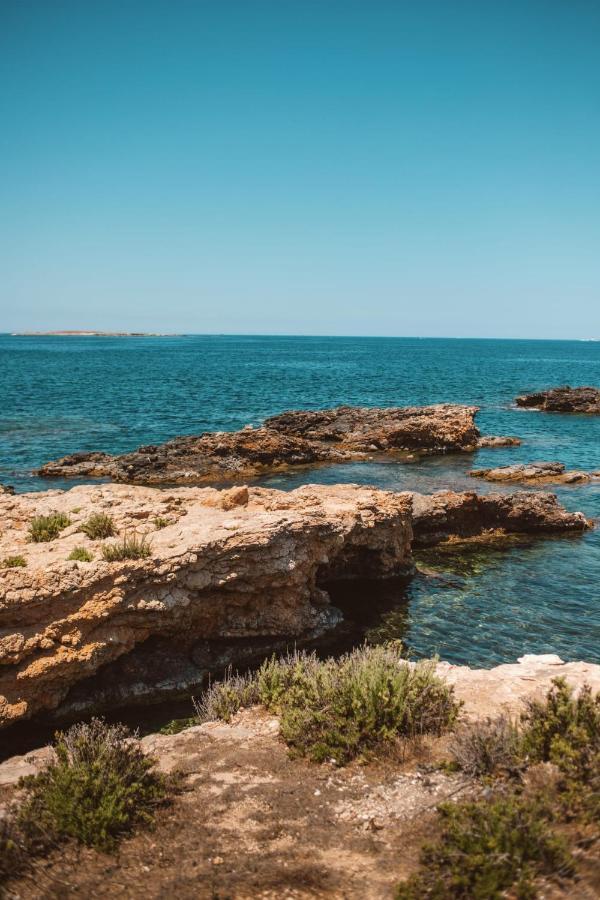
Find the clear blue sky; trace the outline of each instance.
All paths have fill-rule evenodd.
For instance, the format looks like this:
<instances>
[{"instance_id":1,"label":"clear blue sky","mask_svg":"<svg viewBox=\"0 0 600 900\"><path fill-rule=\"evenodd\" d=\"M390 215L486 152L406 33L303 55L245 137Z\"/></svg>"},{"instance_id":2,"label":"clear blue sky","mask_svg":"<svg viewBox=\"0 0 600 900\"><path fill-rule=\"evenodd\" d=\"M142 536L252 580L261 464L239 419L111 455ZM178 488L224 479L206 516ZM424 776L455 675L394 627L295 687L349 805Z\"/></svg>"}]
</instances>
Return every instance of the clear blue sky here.
<instances>
[{"instance_id":1,"label":"clear blue sky","mask_svg":"<svg viewBox=\"0 0 600 900\"><path fill-rule=\"evenodd\" d=\"M596 0L411 0L240 0L0 0L0 330L64 327L198 332L550 337L600 337L600 2Z\"/></svg>"}]
</instances>

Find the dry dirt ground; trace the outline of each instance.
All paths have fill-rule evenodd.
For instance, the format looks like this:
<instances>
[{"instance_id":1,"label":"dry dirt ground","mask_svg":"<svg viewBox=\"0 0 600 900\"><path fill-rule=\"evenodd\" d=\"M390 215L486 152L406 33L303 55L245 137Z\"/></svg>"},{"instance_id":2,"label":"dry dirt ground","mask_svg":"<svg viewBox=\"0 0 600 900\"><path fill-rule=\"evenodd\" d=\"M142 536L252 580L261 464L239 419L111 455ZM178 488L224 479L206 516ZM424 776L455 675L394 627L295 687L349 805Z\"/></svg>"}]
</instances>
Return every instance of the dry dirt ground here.
<instances>
[{"instance_id":1,"label":"dry dirt ground","mask_svg":"<svg viewBox=\"0 0 600 900\"><path fill-rule=\"evenodd\" d=\"M461 777L426 771L436 747L420 746L418 766L414 757L339 769L291 758L278 736L278 722L253 709L240 714L232 725L210 724L193 728L175 736L153 736L144 740L147 749L159 751L162 769L185 772L182 790L171 806L161 811L154 829L124 840L116 857L73 847L59 849L8 886L9 898L73 897L218 898L370 898L392 897L394 885L416 867L420 845L435 828L435 806L445 798L461 794L467 785Z\"/></svg>"},{"instance_id":2,"label":"dry dirt ground","mask_svg":"<svg viewBox=\"0 0 600 900\"><path fill-rule=\"evenodd\" d=\"M142 831L123 841L116 856L70 846L58 848L48 858L35 861L27 872L7 885L9 900L43 898L205 898L224 900L319 898L358 900L393 898L395 885L416 869L421 843L437 836L436 806L446 798L458 799L482 791L459 775L436 770L436 763L446 755L445 738L406 747L382 760L340 768L291 758L278 733L278 720L257 709L241 711L231 724L207 723L173 735L151 735L143 739L144 748L157 757L162 770L183 772L182 787L172 804L159 812L154 830ZM446 678L454 684L468 718L518 710L525 696L547 690L552 675L563 674L578 685L586 681L600 688L600 667L582 663L563 664L557 657L523 657L518 664L479 671L439 664ZM593 850L581 861L584 880L559 888L549 885L540 891L541 900L594 900L600 896L600 866ZM14 793L17 776L36 770L47 756L47 750L10 760L0 765L0 808Z\"/></svg>"}]
</instances>

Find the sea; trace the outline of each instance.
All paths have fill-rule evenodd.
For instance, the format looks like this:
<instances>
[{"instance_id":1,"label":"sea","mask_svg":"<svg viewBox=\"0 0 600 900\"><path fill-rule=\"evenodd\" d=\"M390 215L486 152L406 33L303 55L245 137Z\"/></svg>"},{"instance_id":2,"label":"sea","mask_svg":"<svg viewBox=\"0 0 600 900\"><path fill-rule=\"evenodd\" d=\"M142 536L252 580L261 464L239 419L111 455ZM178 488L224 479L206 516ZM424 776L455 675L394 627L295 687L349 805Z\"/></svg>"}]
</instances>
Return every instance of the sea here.
<instances>
[{"instance_id":1,"label":"sea","mask_svg":"<svg viewBox=\"0 0 600 900\"><path fill-rule=\"evenodd\" d=\"M287 410L328 408L342 404L382 407L453 402L479 406L478 424L483 434L521 436L520 447L481 450L474 454L450 454L407 462L385 461L329 465L261 478L261 484L286 491L304 483L358 483L395 491L494 490L488 483L468 477L470 468L534 461L559 461L575 469L600 470L600 417L552 414L516 408L513 398L522 393L564 384L600 386L600 342L581 341L479 340L399 338L186 335L169 337L35 336L0 335L0 483L13 485L18 492L70 487L73 482L41 480L32 473L41 463L76 451L101 450L118 453L181 435L258 425L267 416ZM456 555L422 553L417 560L420 572L410 583L389 587L376 599L355 593L345 604L355 622L354 640L402 640L413 657L437 656L454 663L483 667L514 661L525 653L556 653L566 660L600 661L600 527L582 536L525 540L504 548L473 549ZM550 486L566 507L600 519L600 482L575 486Z\"/></svg>"}]
</instances>

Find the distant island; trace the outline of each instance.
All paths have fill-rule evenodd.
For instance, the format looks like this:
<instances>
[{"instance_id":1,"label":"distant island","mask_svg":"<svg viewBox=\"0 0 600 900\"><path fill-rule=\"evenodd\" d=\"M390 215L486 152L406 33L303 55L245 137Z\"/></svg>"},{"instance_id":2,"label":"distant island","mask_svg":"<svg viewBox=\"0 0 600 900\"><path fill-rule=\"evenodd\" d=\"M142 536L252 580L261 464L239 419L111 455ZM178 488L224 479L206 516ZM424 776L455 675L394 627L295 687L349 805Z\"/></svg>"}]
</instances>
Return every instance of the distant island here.
<instances>
[{"instance_id":1,"label":"distant island","mask_svg":"<svg viewBox=\"0 0 600 900\"><path fill-rule=\"evenodd\" d=\"M181 335L161 333L135 332L103 331L89 330L58 330L54 331L35 331L13 332L11 336L97 336L120 337L144 337L153 336L157 337L168 336L172 337Z\"/></svg>"}]
</instances>

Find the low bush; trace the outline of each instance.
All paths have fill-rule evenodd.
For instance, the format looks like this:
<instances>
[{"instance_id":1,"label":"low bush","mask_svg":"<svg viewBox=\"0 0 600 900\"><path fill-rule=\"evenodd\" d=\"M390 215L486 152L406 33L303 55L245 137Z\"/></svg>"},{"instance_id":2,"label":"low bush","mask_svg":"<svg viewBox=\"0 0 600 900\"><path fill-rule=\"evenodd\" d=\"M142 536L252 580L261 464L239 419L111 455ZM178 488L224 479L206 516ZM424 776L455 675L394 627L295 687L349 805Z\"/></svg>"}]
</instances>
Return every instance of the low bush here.
<instances>
[{"instance_id":1,"label":"low bush","mask_svg":"<svg viewBox=\"0 0 600 900\"><path fill-rule=\"evenodd\" d=\"M280 659L274 657L263 664L255 675L228 676L224 681L211 687L197 706L199 717L229 719L240 707L259 703L280 716L282 736L293 750L316 761L333 759L340 764L377 749L396 738L443 732L455 722L459 708L451 688L435 676L434 663L424 662L412 666L403 660L396 645L360 648L338 659L319 660L315 654L295 653Z\"/></svg>"},{"instance_id":2,"label":"low bush","mask_svg":"<svg viewBox=\"0 0 600 900\"><path fill-rule=\"evenodd\" d=\"M85 534L92 540L104 539L113 536L115 532L114 521L112 517L103 513L97 513L90 516L80 527L79 531Z\"/></svg>"},{"instance_id":3,"label":"low bush","mask_svg":"<svg viewBox=\"0 0 600 900\"><path fill-rule=\"evenodd\" d=\"M415 900L457 898L464 900L498 900L508 895L525 900L536 896L534 878L541 876L566 876L574 874L574 862L566 844L549 826L547 810L540 803L521 797L510 796L490 801L443 804L440 808L442 834L438 841L424 846L421 857L421 871L398 887L396 900Z\"/></svg>"},{"instance_id":4,"label":"low bush","mask_svg":"<svg viewBox=\"0 0 600 900\"><path fill-rule=\"evenodd\" d=\"M35 776L29 776L21 780L24 795L16 814L16 823L31 848L42 847L49 841L72 838L83 844L103 850L112 850L121 836L137 824L151 822L157 806L166 800L168 791L166 778L153 770L154 761L144 754L138 742L132 739L129 730L121 725L109 725L95 718L90 724L77 725L56 737L56 760Z\"/></svg>"},{"instance_id":5,"label":"low bush","mask_svg":"<svg viewBox=\"0 0 600 900\"><path fill-rule=\"evenodd\" d=\"M153 521L154 526L158 531L172 524L172 520L167 518L161 517L156 517Z\"/></svg>"},{"instance_id":6,"label":"low bush","mask_svg":"<svg viewBox=\"0 0 600 900\"><path fill-rule=\"evenodd\" d=\"M89 562L93 560L93 554L85 548L80 546L76 546L71 552L68 557L69 561L70 560L85 562Z\"/></svg>"},{"instance_id":7,"label":"low bush","mask_svg":"<svg viewBox=\"0 0 600 900\"><path fill-rule=\"evenodd\" d=\"M11 568L26 567L27 563L26 559L20 555L16 555L14 556L10 556L5 558L0 565L3 568Z\"/></svg>"},{"instance_id":8,"label":"low bush","mask_svg":"<svg viewBox=\"0 0 600 900\"><path fill-rule=\"evenodd\" d=\"M517 723L504 715L494 719L490 718L465 725L456 732L451 740L449 749L455 763L466 774L477 777L494 774L513 769L519 765L520 737Z\"/></svg>"},{"instance_id":9,"label":"low bush","mask_svg":"<svg viewBox=\"0 0 600 900\"><path fill-rule=\"evenodd\" d=\"M52 513L46 516L43 515L37 516L31 521L29 529L30 540L33 542L48 542L57 538L62 530L71 524L70 520L66 514L60 513Z\"/></svg>"},{"instance_id":10,"label":"low bush","mask_svg":"<svg viewBox=\"0 0 600 900\"><path fill-rule=\"evenodd\" d=\"M17 871L23 860L23 855L20 838L13 820L11 817L4 815L0 818L0 884Z\"/></svg>"},{"instance_id":11,"label":"low bush","mask_svg":"<svg viewBox=\"0 0 600 900\"><path fill-rule=\"evenodd\" d=\"M118 542L110 544L104 544L102 548L103 559L110 562L115 561L140 559L149 557L151 554L151 546L144 535L138 535L134 532L124 534Z\"/></svg>"}]
</instances>

